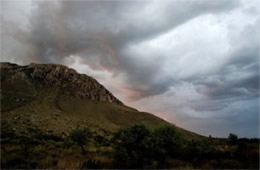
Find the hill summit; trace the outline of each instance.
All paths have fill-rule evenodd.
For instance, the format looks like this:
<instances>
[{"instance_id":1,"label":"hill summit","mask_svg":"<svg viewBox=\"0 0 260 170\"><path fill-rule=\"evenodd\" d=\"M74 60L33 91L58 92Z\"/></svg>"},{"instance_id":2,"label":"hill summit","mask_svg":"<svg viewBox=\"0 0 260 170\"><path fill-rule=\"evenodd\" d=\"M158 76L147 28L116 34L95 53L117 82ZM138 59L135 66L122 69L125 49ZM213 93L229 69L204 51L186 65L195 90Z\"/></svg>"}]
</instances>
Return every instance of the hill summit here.
<instances>
[{"instance_id":1,"label":"hill summit","mask_svg":"<svg viewBox=\"0 0 260 170\"><path fill-rule=\"evenodd\" d=\"M4 73L3 77L8 75L8 79L12 80L16 79L20 79L25 82L29 83L33 81L39 83L37 84L43 85L43 84L56 89L66 94L74 96L80 98L113 103L120 105L124 104L115 97L104 87L93 78L84 74L78 74L75 70L62 65L52 64L37 64L33 63L27 66L20 66L15 64L7 63L1 63L0 65L1 69Z\"/></svg>"}]
</instances>

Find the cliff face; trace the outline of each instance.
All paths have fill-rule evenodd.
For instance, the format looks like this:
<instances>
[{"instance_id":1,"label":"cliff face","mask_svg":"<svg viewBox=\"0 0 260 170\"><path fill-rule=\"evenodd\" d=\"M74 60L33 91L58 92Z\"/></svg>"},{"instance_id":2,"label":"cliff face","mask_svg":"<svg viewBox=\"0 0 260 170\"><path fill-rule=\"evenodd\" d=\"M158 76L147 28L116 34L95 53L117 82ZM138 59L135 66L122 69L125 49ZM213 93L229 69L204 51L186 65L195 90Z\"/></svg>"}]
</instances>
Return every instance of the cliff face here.
<instances>
[{"instance_id":1,"label":"cliff face","mask_svg":"<svg viewBox=\"0 0 260 170\"><path fill-rule=\"evenodd\" d=\"M0 63L1 73L1 81L5 80L6 81L11 81L15 79L19 79L23 82L27 82L28 85L34 84L41 85L43 84L56 89L60 91L65 94L71 95L79 98L114 103L120 105L124 104L115 97L106 89L93 78L86 75L77 73L75 70L62 65L50 64L32 64L25 66L20 66L15 64L7 63Z\"/></svg>"}]
</instances>

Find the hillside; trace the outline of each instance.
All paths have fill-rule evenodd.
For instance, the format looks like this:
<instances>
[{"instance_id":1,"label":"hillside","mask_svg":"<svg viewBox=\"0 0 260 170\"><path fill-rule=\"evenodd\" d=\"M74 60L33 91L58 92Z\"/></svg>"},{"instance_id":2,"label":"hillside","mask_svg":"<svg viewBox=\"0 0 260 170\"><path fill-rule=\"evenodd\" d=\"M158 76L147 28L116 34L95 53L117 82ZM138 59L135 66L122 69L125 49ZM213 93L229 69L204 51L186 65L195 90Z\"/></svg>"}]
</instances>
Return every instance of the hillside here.
<instances>
[{"instance_id":1,"label":"hillside","mask_svg":"<svg viewBox=\"0 0 260 170\"><path fill-rule=\"evenodd\" d=\"M46 64L31 64L27 66L20 66L15 64L5 63L1 63L1 102L2 122L20 127L16 129L16 133L29 133L27 128L38 128L43 131L50 132L59 135L68 134L77 127L87 127L97 129L105 129L109 131L113 131L123 126L128 126L135 123L143 123L153 127L169 124L163 120L148 113L139 112L135 109L126 106L116 98L106 89L93 78L83 74L79 74L74 70L62 65Z\"/></svg>"},{"instance_id":2,"label":"hillside","mask_svg":"<svg viewBox=\"0 0 260 170\"><path fill-rule=\"evenodd\" d=\"M187 156L182 150L188 153L191 151L206 154L213 152L212 148L215 148L216 155L225 156L230 153L233 153L236 147L227 145L226 140L215 139L204 137L177 127L149 113L141 112L125 105L114 96L104 87L93 78L86 75L77 73L76 71L65 66L52 64L32 64L25 66L21 66L9 63L1 63L1 142L2 146L0 155L5 157L0 161L3 168L111 168L117 167L121 168L152 167L161 168L184 167L193 168L196 166L200 167L205 162L195 163L185 160ZM137 164L131 163L131 159L122 165L118 164L116 155L119 147L124 140L131 139L131 135L138 136L139 131L142 137L147 136L148 141L143 148L143 142L138 140L131 143L134 145L141 143L142 145L137 147L139 151L143 151L146 146L150 147L149 152L158 145L166 151L162 153L158 151L154 152L155 155L162 154L161 156L152 157L151 160L155 159L155 165ZM168 166L160 164L168 158L172 158L173 154L178 159L177 163L169 163ZM88 134L92 134L85 139L89 143L77 143L77 139L81 139L84 135L84 129L87 129ZM255 143L252 151L254 160L256 154L259 159L259 151L255 152ZM164 139L170 143L160 144ZM140 156L147 158L151 156L150 154ZM160 160L156 157L165 157L165 160ZM173 150L168 152L172 146L176 146ZM255 161L251 166L255 168ZM157 130L166 127L166 129L157 131ZM136 148L132 146L131 152ZM190 148L190 146L196 146L196 148ZM87 153L83 148L87 147ZM136 160L136 152L133 159ZM244 165L237 165L244 168ZM248 161L244 164L248 166ZM126 136L122 136L125 132Z\"/></svg>"}]
</instances>

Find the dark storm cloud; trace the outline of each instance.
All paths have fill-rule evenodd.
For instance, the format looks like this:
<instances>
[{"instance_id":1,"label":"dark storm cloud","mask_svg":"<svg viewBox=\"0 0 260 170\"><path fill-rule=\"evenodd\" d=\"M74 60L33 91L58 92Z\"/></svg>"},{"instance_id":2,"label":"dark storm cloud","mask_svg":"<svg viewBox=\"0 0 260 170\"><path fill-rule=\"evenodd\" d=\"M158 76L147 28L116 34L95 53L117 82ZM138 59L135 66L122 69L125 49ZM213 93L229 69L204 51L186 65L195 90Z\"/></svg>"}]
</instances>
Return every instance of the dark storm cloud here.
<instances>
[{"instance_id":1,"label":"dark storm cloud","mask_svg":"<svg viewBox=\"0 0 260 170\"><path fill-rule=\"evenodd\" d=\"M144 61L136 59L129 60L127 59L120 59L121 66L119 66L119 67L121 74L127 75L126 76L126 80L129 84L129 87L137 90L141 92L141 95L137 96L134 96L133 99L138 99L135 97L141 98L146 97L152 95L160 94L168 90L168 89L173 83L173 78L169 76L164 76L162 73L162 68L161 66L162 62L159 58L155 57L157 58L148 61ZM129 57L131 57L126 54L123 56Z\"/></svg>"},{"instance_id":2,"label":"dark storm cloud","mask_svg":"<svg viewBox=\"0 0 260 170\"><path fill-rule=\"evenodd\" d=\"M209 117L197 118L191 118L193 117L187 118L186 116L183 126L187 126L190 130L194 130L193 129L194 124L200 124L200 128L196 129L198 133L202 133L206 135L222 136L227 137L230 132L238 134L241 137L259 137L259 99L255 98L246 100L234 102L228 106L219 110L212 111L213 115Z\"/></svg>"},{"instance_id":3,"label":"dark storm cloud","mask_svg":"<svg viewBox=\"0 0 260 170\"><path fill-rule=\"evenodd\" d=\"M234 47L231 51L231 56L232 60L229 61L228 65L234 65L237 67L239 67L257 63L259 63L259 51L260 47L259 38L259 34L260 18L258 18L255 22L254 24L247 25L240 33L239 31L239 35L235 35L231 36L231 40L230 42ZM235 36L237 37L232 37Z\"/></svg>"},{"instance_id":4,"label":"dark storm cloud","mask_svg":"<svg viewBox=\"0 0 260 170\"><path fill-rule=\"evenodd\" d=\"M232 39L231 40L232 45L229 51L227 63L221 67L217 73L194 77L190 79L185 80L194 84L198 92L203 94L207 97L207 101L201 102L196 103L192 105L192 108L197 111L210 110L220 110L226 107L231 103L236 102L234 101L249 100L255 98L259 98L259 54L260 46L258 37L254 35L259 35L259 19L255 23L247 26Z\"/></svg>"},{"instance_id":5,"label":"dark storm cloud","mask_svg":"<svg viewBox=\"0 0 260 170\"><path fill-rule=\"evenodd\" d=\"M227 98L242 97L246 96L253 97L258 97L259 95L259 78L258 63L255 63L244 69L242 68L236 68L236 70L232 69L232 71L222 71L218 73L220 74L215 75L207 76L207 78L203 77L202 79L198 79L195 81L193 81L194 84L199 86L201 86L197 88L198 92L202 93L209 97L211 98L209 99L222 99Z\"/></svg>"},{"instance_id":6,"label":"dark storm cloud","mask_svg":"<svg viewBox=\"0 0 260 170\"><path fill-rule=\"evenodd\" d=\"M144 16L147 18L143 18L142 14L138 16L138 13L144 9L149 7L144 6L144 7L140 6L136 8L133 12L137 12L135 19L141 18L139 22L136 22L136 20L128 25L129 26L126 30L122 30L119 37L119 43L124 43L127 39L127 42L131 41L135 42L142 41L152 38L160 34L168 31L202 14L209 14L223 12L231 9L239 5L239 1L216 1L212 2L203 0L191 1L180 1L168 0L161 4L155 1L154 3L158 3L158 4L161 9L155 9L154 11L150 12L148 16Z\"/></svg>"},{"instance_id":7,"label":"dark storm cloud","mask_svg":"<svg viewBox=\"0 0 260 170\"><path fill-rule=\"evenodd\" d=\"M23 43L19 48L25 48L24 53L21 59L21 54L9 49L17 47L12 45L14 41L13 39L3 44L4 54L7 59L10 55L18 60L24 60L27 62L63 63L65 59L71 55L79 55L87 65L95 69L112 71L115 75L120 73L125 75L128 86L137 90L142 94L138 97L143 97L162 93L166 91L172 83L172 80L167 76L160 78L160 66L163 60L158 60L147 63L141 63L138 59L134 60L123 52L130 44L138 43L153 38L174 28L202 14L210 14L228 11L232 8L237 7L239 2L234 0L210 1L201 0L193 1L170 1L159 2L155 1L56 1L52 2L48 1L44 1L34 2L34 7L31 15L29 19L29 29L22 31L18 29L8 33L13 38ZM17 38L16 34L23 35L23 40ZM7 31L8 28L4 26L2 30ZM8 22L3 18L4 25ZM10 28L12 25L7 24ZM140 86L145 85L145 87Z\"/></svg>"}]
</instances>

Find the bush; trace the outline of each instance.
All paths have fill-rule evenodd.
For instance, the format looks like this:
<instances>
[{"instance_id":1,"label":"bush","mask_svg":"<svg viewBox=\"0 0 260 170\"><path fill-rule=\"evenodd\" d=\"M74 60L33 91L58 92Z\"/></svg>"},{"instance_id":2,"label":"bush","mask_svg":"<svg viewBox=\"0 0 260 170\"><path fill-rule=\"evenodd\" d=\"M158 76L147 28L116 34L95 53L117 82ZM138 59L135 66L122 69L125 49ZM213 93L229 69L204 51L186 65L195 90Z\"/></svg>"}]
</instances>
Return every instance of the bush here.
<instances>
[{"instance_id":1,"label":"bush","mask_svg":"<svg viewBox=\"0 0 260 170\"><path fill-rule=\"evenodd\" d=\"M114 135L114 140L115 154L117 162L117 166L120 168L155 168L151 166L153 162L157 162L160 164L159 167L167 167L167 156L172 156L176 155L182 151L182 144L184 140L174 127L169 126L158 129L152 132L143 125L135 125L126 129L122 129Z\"/></svg>"},{"instance_id":2,"label":"bush","mask_svg":"<svg viewBox=\"0 0 260 170\"><path fill-rule=\"evenodd\" d=\"M86 151L84 147L84 145L87 145L89 141L90 137L91 139L92 134L88 128L83 128L85 129L77 129L72 132L70 136L71 136L72 141L73 141L79 145L83 153L86 153Z\"/></svg>"},{"instance_id":3,"label":"bush","mask_svg":"<svg viewBox=\"0 0 260 170\"><path fill-rule=\"evenodd\" d=\"M154 131L154 135L153 133L155 139L157 148L156 152L157 152L156 154L161 156L166 155L175 156L179 155L182 151L183 149L183 145L185 142L184 138L181 135L174 127L170 126L166 126L158 129Z\"/></svg>"},{"instance_id":4,"label":"bush","mask_svg":"<svg viewBox=\"0 0 260 170\"><path fill-rule=\"evenodd\" d=\"M238 139L238 136L236 134L230 133L228 139L228 140L230 143L231 144L236 144Z\"/></svg>"},{"instance_id":5,"label":"bush","mask_svg":"<svg viewBox=\"0 0 260 170\"><path fill-rule=\"evenodd\" d=\"M93 138L95 142L99 145L106 146L110 146L110 142L109 139L108 139L101 135L95 135Z\"/></svg>"},{"instance_id":6,"label":"bush","mask_svg":"<svg viewBox=\"0 0 260 170\"><path fill-rule=\"evenodd\" d=\"M117 165L120 169L121 167L128 168L143 168L149 159L149 154L151 145L149 142L151 133L149 129L148 129L143 125L135 125L129 128L123 129L122 129L117 132L114 137L115 155L116 161L117 159Z\"/></svg>"},{"instance_id":7,"label":"bush","mask_svg":"<svg viewBox=\"0 0 260 170\"><path fill-rule=\"evenodd\" d=\"M34 138L40 140L45 140L46 141L51 140L57 142L63 142L64 141L63 138L60 137L52 134L38 133L34 135Z\"/></svg>"}]
</instances>

